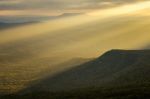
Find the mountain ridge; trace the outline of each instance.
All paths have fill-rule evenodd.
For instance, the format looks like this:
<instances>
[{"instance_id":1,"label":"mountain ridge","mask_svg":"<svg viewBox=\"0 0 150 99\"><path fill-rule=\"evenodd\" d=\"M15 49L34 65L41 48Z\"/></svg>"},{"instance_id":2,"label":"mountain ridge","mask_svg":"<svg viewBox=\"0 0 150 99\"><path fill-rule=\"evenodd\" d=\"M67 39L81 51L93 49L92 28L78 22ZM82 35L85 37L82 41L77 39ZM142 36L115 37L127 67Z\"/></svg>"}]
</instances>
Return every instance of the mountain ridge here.
<instances>
[{"instance_id":1,"label":"mountain ridge","mask_svg":"<svg viewBox=\"0 0 150 99\"><path fill-rule=\"evenodd\" d=\"M148 73L148 72L150 69L149 58L147 57L150 57L150 50L112 50L105 53L100 57L96 59L83 64L75 67L69 70L54 76L55 77L49 78L47 78L41 81L40 81L36 84L26 89L34 92L35 90L44 91L60 91L71 90L80 88L84 88L92 86L98 87L103 86L112 86L116 85L116 83L121 86L124 85L126 85L134 83L149 83L150 81L150 79L148 79L148 75L144 75L146 74L144 72ZM140 66L144 63L146 64L143 66L144 65ZM138 76L142 76L140 77L138 79Z\"/></svg>"}]
</instances>

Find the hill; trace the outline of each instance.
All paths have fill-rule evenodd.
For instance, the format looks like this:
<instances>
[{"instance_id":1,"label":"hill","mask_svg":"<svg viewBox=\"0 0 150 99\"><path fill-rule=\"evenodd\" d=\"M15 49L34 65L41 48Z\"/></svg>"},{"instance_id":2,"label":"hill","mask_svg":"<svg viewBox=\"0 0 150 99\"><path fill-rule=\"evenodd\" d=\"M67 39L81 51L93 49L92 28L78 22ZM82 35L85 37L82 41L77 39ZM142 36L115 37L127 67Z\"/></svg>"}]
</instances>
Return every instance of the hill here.
<instances>
[{"instance_id":1,"label":"hill","mask_svg":"<svg viewBox=\"0 0 150 99\"><path fill-rule=\"evenodd\" d=\"M150 67L150 50L112 50L105 53L105 54L100 57L96 59L81 65L71 68L71 69L51 77L44 78L43 80L37 81L39 83L32 85L26 90L33 92L38 90L39 91L64 91L76 89L81 88L85 88L93 86L94 87L106 87L123 86L133 84L138 84L149 83L150 81L149 75Z\"/></svg>"},{"instance_id":2,"label":"hill","mask_svg":"<svg viewBox=\"0 0 150 99\"><path fill-rule=\"evenodd\" d=\"M72 68L54 75L52 76L48 76L35 82L32 82L30 86L24 90L23 90L16 94L3 96L2 99L16 99L20 98L25 99L34 99L32 98L41 99L70 99L74 98L81 99L134 99L149 99L150 95L150 80L149 76L150 66L150 50L112 50L105 53L100 57L96 59L94 59L88 62L84 63L86 61L80 61L83 59L76 59L69 62L67 63L70 64L76 64L78 66L73 66ZM78 65L77 62L80 62L81 65ZM65 65L66 63L62 64Z\"/></svg>"}]
</instances>

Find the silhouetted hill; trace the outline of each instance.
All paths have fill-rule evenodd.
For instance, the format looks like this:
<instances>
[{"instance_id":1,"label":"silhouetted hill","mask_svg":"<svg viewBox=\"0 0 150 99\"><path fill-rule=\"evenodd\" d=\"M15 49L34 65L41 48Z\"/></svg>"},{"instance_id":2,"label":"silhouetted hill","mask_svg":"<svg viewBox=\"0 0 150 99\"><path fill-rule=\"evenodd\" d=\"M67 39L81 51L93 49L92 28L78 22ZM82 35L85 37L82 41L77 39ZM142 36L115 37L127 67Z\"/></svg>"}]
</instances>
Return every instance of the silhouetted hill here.
<instances>
[{"instance_id":1,"label":"silhouetted hill","mask_svg":"<svg viewBox=\"0 0 150 99\"><path fill-rule=\"evenodd\" d=\"M85 63L85 64L74 67L71 69L61 73L52 77L49 77L38 82L37 84L33 85L26 90L30 91L29 90L33 92L38 90L39 91L65 91L74 89L91 87L92 86L99 87L106 86L104 87L120 86L134 84L138 84L149 83L150 81L149 75L150 73L150 50L112 50L105 53L105 54L98 58L92 61ZM117 86L116 84L117 82Z\"/></svg>"}]
</instances>

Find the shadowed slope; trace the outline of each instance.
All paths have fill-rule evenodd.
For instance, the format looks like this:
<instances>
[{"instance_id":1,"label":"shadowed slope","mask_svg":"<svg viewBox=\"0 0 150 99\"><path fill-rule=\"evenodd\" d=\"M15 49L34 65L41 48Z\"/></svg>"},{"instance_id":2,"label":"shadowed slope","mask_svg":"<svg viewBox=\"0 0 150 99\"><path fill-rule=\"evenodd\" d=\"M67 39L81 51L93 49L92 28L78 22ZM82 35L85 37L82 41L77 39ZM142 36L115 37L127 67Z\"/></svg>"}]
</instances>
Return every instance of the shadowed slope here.
<instances>
[{"instance_id":1,"label":"shadowed slope","mask_svg":"<svg viewBox=\"0 0 150 99\"><path fill-rule=\"evenodd\" d=\"M138 83L140 84L145 83L149 83L150 80L148 76L149 75L150 67L150 50L138 50L140 51L132 50L128 50L130 51L124 50L111 50L100 57L92 61L86 63L82 65L77 66L65 72L59 74L53 77L47 78L30 87L30 88L26 90L31 91L61 91L65 90L65 91L78 88L84 88L92 86L97 86L97 87L106 85L106 87L111 86L116 86L116 82L117 83L121 85L126 85L134 83Z\"/></svg>"}]
</instances>

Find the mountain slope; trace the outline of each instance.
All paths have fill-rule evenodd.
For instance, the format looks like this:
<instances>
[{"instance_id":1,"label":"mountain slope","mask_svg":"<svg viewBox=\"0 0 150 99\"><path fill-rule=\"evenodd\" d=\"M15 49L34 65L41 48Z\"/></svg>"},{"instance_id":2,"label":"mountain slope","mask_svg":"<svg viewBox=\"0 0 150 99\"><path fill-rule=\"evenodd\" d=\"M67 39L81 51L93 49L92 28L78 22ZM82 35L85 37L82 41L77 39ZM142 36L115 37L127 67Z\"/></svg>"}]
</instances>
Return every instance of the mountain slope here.
<instances>
[{"instance_id":1,"label":"mountain slope","mask_svg":"<svg viewBox=\"0 0 150 99\"><path fill-rule=\"evenodd\" d=\"M92 61L86 63L82 65L77 66L67 71L61 73L52 77L49 77L38 82L37 84L33 85L26 90L29 91L33 91L33 92L38 90L39 91L64 91L81 88L85 88L93 86L99 87L105 85L106 87L111 86L116 86L116 83L120 85L120 86L124 85L128 85L136 83L142 84L145 83L149 83L150 81L149 75L150 67L150 50L138 50L140 51L132 50L128 51L124 50L112 50L110 51L109 51L100 57Z\"/></svg>"}]
</instances>

